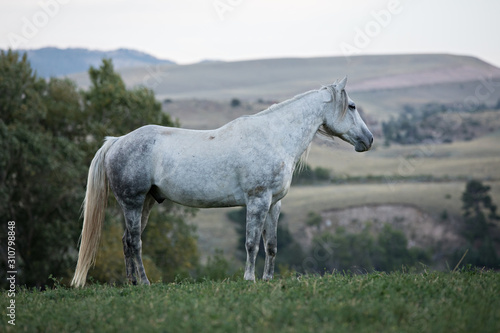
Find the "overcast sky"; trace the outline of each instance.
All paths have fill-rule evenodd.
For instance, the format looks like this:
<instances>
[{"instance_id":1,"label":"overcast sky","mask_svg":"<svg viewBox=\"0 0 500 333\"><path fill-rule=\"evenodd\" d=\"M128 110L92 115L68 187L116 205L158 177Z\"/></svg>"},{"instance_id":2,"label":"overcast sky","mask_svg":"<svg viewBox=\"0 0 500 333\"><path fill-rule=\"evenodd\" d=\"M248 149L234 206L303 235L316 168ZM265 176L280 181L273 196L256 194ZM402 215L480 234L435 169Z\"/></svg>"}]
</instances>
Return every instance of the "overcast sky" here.
<instances>
[{"instance_id":1,"label":"overcast sky","mask_svg":"<svg viewBox=\"0 0 500 333\"><path fill-rule=\"evenodd\" d=\"M0 48L36 48L48 46L66 47L79 47L103 50L122 48L135 49L183 64L205 59L238 60L261 58L326 56L362 54L420 53L449 53L476 56L500 67L500 1L496 0L235 0L36 0L0 0Z\"/></svg>"}]
</instances>

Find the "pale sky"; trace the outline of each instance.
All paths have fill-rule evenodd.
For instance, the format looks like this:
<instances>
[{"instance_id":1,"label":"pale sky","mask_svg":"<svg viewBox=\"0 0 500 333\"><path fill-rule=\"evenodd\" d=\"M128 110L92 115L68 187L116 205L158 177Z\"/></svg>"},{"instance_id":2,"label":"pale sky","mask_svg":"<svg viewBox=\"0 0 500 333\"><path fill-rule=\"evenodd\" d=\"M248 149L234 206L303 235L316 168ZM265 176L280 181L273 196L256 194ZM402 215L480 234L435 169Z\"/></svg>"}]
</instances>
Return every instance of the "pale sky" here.
<instances>
[{"instance_id":1,"label":"pale sky","mask_svg":"<svg viewBox=\"0 0 500 333\"><path fill-rule=\"evenodd\" d=\"M447 53L475 56L500 67L500 0L266 0L129 0L0 0L0 48L23 48L28 49L52 46L64 48L79 47L102 50L121 48L131 48L182 64L195 62L205 59L214 59L230 61L263 58L329 56L358 54Z\"/></svg>"}]
</instances>

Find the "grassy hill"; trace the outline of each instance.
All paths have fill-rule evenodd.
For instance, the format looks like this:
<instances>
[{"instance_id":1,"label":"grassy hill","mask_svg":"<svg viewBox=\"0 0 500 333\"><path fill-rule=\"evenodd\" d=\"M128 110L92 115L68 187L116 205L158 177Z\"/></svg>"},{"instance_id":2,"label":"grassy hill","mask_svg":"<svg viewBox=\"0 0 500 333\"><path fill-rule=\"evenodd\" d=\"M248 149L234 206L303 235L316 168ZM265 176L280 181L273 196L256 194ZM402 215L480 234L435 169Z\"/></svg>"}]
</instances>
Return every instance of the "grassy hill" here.
<instances>
[{"instance_id":1,"label":"grassy hill","mask_svg":"<svg viewBox=\"0 0 500 333\"><path fill-rule=\"evenodd\" d=\"M334 274L321 277L315 276L289 277L266 282L251 283L240 278L220 282L208 281L197 283L184 282L168 284L157 283L150 286L130 286L116 287L96 285L76 290L61 287L43 292L23 290L18 291L16 297L16 326L8 325L6 316L0 323L0 331L5 332L23 331L32 332L205 332L424 332L498 332L500 328L500 274L489 271L466 271L450 273L376 273L354 276ZM6 311L7 297L5 291L2 295L2 308Z\"/></svg>"}]
</instances>

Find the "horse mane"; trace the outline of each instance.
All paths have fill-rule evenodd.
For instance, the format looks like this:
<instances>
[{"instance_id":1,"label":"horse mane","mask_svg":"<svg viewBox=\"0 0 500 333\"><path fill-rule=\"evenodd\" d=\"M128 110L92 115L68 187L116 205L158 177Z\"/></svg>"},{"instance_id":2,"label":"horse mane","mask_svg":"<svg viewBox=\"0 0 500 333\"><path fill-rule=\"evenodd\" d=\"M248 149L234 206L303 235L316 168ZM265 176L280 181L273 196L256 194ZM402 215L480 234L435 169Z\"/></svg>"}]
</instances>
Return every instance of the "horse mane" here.
<instances>
[{"instance_id":1,"label":"horse mane","mask_svg":"<svg viewBox=\"0 0 500 333\"><path fill-rule=\"evenodd\" d=\"M254 115L256 116L261 115L265 115L271 112L277 111L302 98L310 94L319 91L317 90L312 90L299 94L289 99L279 103L275 103L266 109ZM345 117L348 107L348 102L347 93L342 89L340 100L341 118ZM311 143L301 156L297 164L298 171L302 171L305 167L307 163L308 156L311 149L312 141ZM322 124L318 130L318 133L328 138L334 139L334 134L325 126ZM327 89L331 93L332 97L332 103L336 105L337 101L333 83L333 85L324 86L319 89Z\"/></svg>"},{"instance_id":2,"label":"horse mane","mask_svg":"<svg viewBox=\"0 0 500 333\"><path fill-rule=\"evenodd\" d=\"M289 99L282 102L276 103L270 106L266 109L256 114L257 115L264 115L271 112L275 111L287 106L292 103L310 94L319 91L317 90L311 90L306 92L299 94ZM341 98L340 102L341 110L341 118L345 117L348 107L348 101L347 94L344 89L341 92ZM323 87L319 89L326 89L332 94L333 103L336 103L336 95L334 91L333 85L328 85Z\"/></svg>"},{"instance_id":3,"label":"horse mane","mask_svg":"<svg viewBox=\"0 0 500 333\"><path fill-rule=\"evenodd\" d=\"M270 106L266 109L256 114L257 115L265 115L271 112L273 112L283 108L307 95L319 91L317 90L312 90L297 95L293 97L282 102L276 103Z\"/></svg>"}]
</instances>

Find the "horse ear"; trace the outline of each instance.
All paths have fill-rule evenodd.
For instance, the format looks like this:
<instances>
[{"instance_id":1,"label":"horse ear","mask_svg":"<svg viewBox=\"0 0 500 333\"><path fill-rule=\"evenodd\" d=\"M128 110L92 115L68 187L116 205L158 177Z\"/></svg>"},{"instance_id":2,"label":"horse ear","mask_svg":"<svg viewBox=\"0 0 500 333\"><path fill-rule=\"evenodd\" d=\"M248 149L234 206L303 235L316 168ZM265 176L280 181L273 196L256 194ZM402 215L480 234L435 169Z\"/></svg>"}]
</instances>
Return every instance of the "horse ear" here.
<instances>
[{"instance_id":1,"label":"horse ear","mask_svg":"<svg viewBox=\"0 0 500 333\"><path fill-rule=\"evenodd\" d=\"M332 101L333 99L332 90L331 92L331 87L325 86L320 90L320 91L322 95L322 99L324 103L328 103Z\"/></svg>"},{"instance_id":2,"label":"horse ear","mask_svg":"<svg viewBox=\"0 0 500 333\"><path fill-rule=\"evenodd\" d=\"M338 83L337 88L340 91L344 90L347 82L347 76L346 76Z\"/></svg>"}]
</instances>

